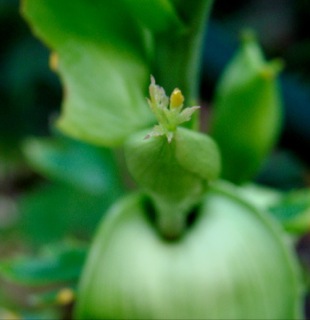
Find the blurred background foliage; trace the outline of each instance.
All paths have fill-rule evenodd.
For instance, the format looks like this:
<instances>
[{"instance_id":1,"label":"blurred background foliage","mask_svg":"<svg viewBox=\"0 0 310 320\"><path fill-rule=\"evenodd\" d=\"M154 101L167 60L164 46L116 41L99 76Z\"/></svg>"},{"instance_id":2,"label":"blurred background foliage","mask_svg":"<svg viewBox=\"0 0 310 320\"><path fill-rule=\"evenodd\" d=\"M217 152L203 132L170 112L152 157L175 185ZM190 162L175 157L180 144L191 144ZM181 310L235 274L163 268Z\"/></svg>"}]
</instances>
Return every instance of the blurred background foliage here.
<instances>
[{"instance_id":1,"label":"blurred background foliage","mask_svg":"<svg viewBox=\"0 0 310 320\"><path fill-rule=\"evenodd\" d=\"M120 151L95 147L63 136L52 127L53 120L60 110L62 91L59 79L49 68L49 50L33 36L19 13L19 0L0 0L0 37L1 41L0 60L0 255L1 264L0 297L0 319L19 317L22 309L24 318L65 318L71 307L75 287L87 250L87 246L98 222L106 210L131 184L126 175ZM310 3L306 0L238 0L234 1L216 0L214 6L204 42L201 86L200 90L204 110L202 114L207 120L212 111L212 101L215 85L223 70L237 48L240 31L245 28L254 28L268 58L281 57L285 62L285 69L281 78L281 84L285 110L285 126L277 147L257 177L256 181L266 186L289 191L309 186L310 142L310 30L308 26L310 18ZM271 210L281 221L287 222L290 215L303 212L303 235L298 237L297 248L305 268L310 268L310 222L309 217L310 195L304 192L297 197L302 198L302 204L289 196Z\"/></svg>"}]
</instances>

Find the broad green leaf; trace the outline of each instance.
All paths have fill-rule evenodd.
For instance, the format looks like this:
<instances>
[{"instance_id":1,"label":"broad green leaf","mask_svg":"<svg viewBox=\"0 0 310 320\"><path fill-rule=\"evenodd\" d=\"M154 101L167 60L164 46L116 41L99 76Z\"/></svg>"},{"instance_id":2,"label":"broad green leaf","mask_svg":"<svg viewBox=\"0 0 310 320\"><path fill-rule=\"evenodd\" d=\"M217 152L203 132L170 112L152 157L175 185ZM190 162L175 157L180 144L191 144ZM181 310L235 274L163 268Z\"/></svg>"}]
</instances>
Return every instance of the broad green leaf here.
<instances>
[{"instance_id":1,"label":"broad green leaf","mask_svg":"<svg viewBox=\"0 0 310 320\"><path fill-rule=\"evenodd\" d=\"M60 138L29 138L24 142L23 149L28 161L33 168L45 176L54 180L65 183L71 186L93 194L101 194L109 192L111 188L120 188L119 176L117 170L112 154L110 150L96 147L75 140L58 137Z\"/></svg>"},{"instance_id":2,"label":"broad green leaf","mask_svg":"<svg viewBox=\"0 0 310 320\"><path fill-rule=\"evenodd\" d=\"M65 132L77 138L101 145L112 146L120 144L131 133L146 126L153 119L145 102L145 91L149 78L149 70L146 62L147 58L144 42L144 37L136 22L127 11L122 1L105 1L95 0L90 2L85 0L69 1L49 0L45 1L25 0L22 6L22 13L32 26L34 33L48 44L58 55L58 62L56 66L63 82L65 92L62 113L57 125Z\"/></svg>"},{"instance_id":3,"label":"broad green leaf","mask_svg":"<svg viewBox=\"0 0 310 320\"><path fill-rule=\"evenodd\" d=\"M47 250L37 257L29 256L12 259L1 262L0 267L0 276L4 277L7 280L18 284L36 286L58 283L76 281L79 276L85 260L87 251L86 248L80 246L72 247L64 245L60 245Z\"/></svg>"}]
</instances>

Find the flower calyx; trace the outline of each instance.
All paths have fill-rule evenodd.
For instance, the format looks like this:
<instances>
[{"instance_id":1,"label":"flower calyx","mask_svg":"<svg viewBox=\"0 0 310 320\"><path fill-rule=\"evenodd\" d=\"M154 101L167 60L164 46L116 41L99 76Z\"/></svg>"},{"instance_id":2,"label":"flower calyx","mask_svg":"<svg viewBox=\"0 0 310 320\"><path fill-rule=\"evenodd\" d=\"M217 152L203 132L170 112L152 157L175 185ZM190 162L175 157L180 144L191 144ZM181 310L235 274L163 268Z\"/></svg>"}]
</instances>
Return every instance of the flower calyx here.
<instances>
[{"instance_id":1,"label":"flower calyx","mask_svg":"<svg viewBox=\"0 0 310 320\"><path fill-rule=\"evenodd\" d=\"M184 101L184 97L180 89L175 88L169 98L168 96L167 96L164 89L156 84L153 76L151 76L151 83L149 87L150 99L147 100L151 109L158 121L158 125L155 125L151 132L145 137L146 139L152 136L161 136L165 135L169 143L172 141L174 133L179 125L190 120L193 113L201 107L197 106L183 108Z\"/></svg>"}]
</instances>

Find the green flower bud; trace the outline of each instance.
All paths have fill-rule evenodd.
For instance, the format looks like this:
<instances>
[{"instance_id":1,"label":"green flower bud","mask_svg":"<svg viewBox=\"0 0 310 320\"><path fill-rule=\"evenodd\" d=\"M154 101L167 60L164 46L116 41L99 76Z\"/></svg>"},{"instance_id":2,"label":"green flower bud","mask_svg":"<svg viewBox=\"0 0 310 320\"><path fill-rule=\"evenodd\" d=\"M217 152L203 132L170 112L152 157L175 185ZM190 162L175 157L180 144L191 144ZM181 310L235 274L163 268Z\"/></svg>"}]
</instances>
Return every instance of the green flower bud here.
<instances>
[{"instance_id":1,"label":"green flower bud","mask_svg":"<svg viewBox=\"0 0 310 320\"><path fill-rule=\"evenodd\" d=\"M244 40L242 46L232 61L228 66L218 86L214 103L214 111L210 133L218 144L222 155L222 177L235 183L241 183L251 179L257 172L266 157L276 142L280 131L282 122L282 105L278 86L277 77L282 64L277 60L265 63L261 50L253 37L248 34Z\"/></svg>"},{"instance_id":2,"label":"green flower bud","mask_svg":"<svg viewBox=\"0 0 310 320\"><path fill-rule=\"evenodd\" d=\"M150 136L160 136L165 135L170 143L173 137L173 135L179 125L190 120L192 115L196 110L200 108L199 106L188 107L184 109L183 108L184 97L181 91L177 88L173 91L169 99L166 94L163 88L155 84L155 79L151 76L151 84L149 88L150 96L150 100L148 100L151 109L158 121L160 125L155 126L153 130L150 134Z\"/></svg>"},{"instance_id":3,"label":"green flower bud","mask_svg":"<svg viewBox=\"0 0 310 320\"><path fill-rule=\"evenodd\" d=\"M150 132L140 132L130 137L125 145L125 154L128 167L131 174L152 200L155 207L157 224L164 237L171 238L178 238L184 230L186 218L192 209L199 201L204 193L209 182L214 180L219 176L220 168L220 158L217 146L211 138L204 134L177 126L188 120L197 107L183 108L184 97L179 89L175 89L169 99L162 88L156 85L153 77L150 87L150 96L149 105L160 123Z\"/></svg>"},{"instance_id":4,"label":"green flower bud","mask_svg":"<svg viewBox=\"0 0 310 320\"><path fill-rule=\"evenodd\" d=\"M176 241L165 241L156 231L149 216L150 208L142 194L129 195L114 206L102 222L92 246L78 292L75 314L76 319L229 319L301 319L301 305L298 268L291 249L286 246L279 229L258 211L235 196L236 192L218 185L210 188L196 212L194 220L183 237Z\"/></svg>"},{"instance_id":5,"label":"green flower bud","mask_svg":"<svg viewBox=\"0 0 310 320\"><path fill-rule=\"evenodd\" d=\"M192 208L198 203L208 186L208 182L214 180L218 177L220 169L220 162L218 150L216 145L211 138L203 134L179 127L175 132L173 140L169 143L165 136L151 137L145 139L147 132L141 132L131 137L127 142L125 146L125 150L126 160L129 170L136 181L153 200L157 215L159 229L166 238L174 238L180 236L185 227L185 221Z\"/></svg>"}]
</instances>

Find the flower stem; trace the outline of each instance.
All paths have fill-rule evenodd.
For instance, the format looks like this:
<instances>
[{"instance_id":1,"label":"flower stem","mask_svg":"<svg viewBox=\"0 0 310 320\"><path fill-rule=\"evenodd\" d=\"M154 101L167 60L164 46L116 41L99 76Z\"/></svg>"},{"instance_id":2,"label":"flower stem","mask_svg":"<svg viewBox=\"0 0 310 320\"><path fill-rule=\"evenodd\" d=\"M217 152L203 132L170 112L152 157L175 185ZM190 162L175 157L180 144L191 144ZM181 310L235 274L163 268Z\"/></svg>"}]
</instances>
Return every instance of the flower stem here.
<instances>
[{"instance_id":1,"label":"flower stem","mask_svg":"<svg viewBox=\"0 0 310 320\"><path fill-rule=\"evenodd\" d=\"M183 0L174 0L177 11L185 23L186 29L180 32L172 30L168 33L164 34L158 34L155 40L156 48L156 60L155 65L158 66L155 75L159 82L170 92L176 87L180 88L184 95L187 99L186 104L196 104L198 100L199 90L199 81L200 77L199 73L201 62L201 47L206 24L213 0L197 0L193 1ZM191 122L190 127L195 127L194 123L197 122L198 116L196 120Z\"/></svg>"},{"instance_id":2,"label":"flower stem","mask_svg":"<svg viewBox=\"0 0 310 320\"><path fill-rule=\"evenodd\" d=\"M163 237L168 240L174 240L179 238L184 232L186 228L186 211L182 210L176 203L168 202L163 201L163 199L158 199L154 202L156 213L156 222L158 229Z\"/></svg>"}]
</instances>

